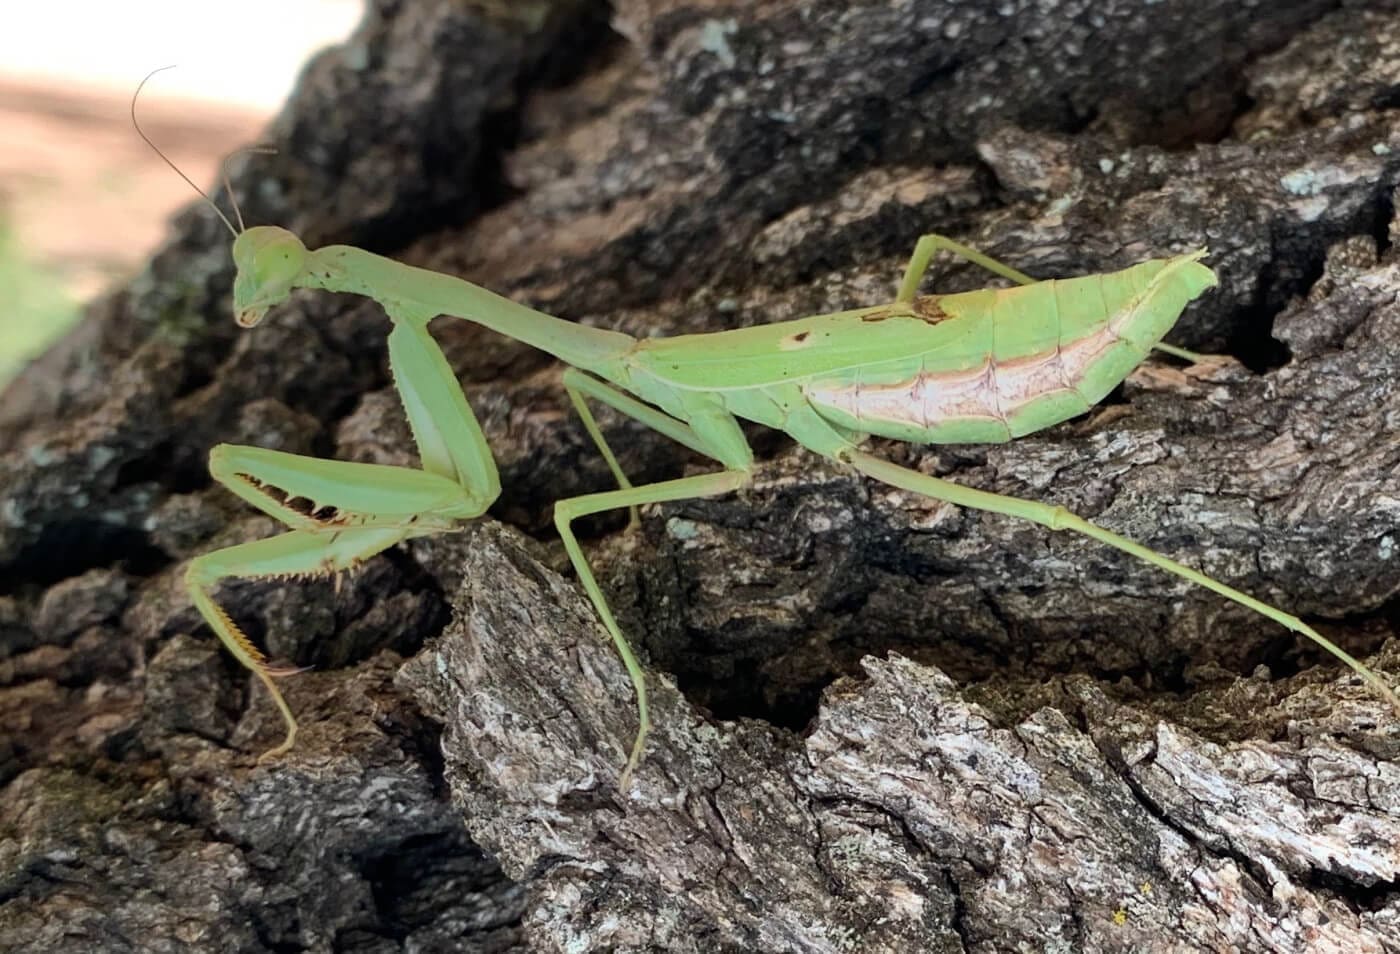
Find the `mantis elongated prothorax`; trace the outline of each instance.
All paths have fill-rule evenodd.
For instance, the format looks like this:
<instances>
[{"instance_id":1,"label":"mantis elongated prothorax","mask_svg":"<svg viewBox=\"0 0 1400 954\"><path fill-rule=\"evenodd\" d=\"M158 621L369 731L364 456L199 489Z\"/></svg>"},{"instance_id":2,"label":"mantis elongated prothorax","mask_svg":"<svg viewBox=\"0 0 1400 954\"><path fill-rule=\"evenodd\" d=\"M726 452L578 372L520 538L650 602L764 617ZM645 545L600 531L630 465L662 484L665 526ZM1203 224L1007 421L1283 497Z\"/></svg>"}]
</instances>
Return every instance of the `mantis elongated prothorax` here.
<instances>
[{"instance_id":1,"label":"mantis elongated prothorax","mask_svg":"<svg viewBox=\"0 0 1400 954\"><path fill-rule=\"evenodd\" d=\"M755 463L739 418L782 430L811 452L839 461L876 480L931 498L1083 534L1214 592L1306 636L1348 665L1400 712L1400 700L1374 672L1296 617L1053 505L973 489L882 460L861 448L868 434L921 443L998 442L1029 434L1084 412L1117 385L1154 347L1191 357L1160 342L1186 307L1217 282L1200 248L1111 273L1040 282L946 237L920 237L893 300L875 306L718 333L641 340L616 332L583 327L528 308L464 281L343 245L309 250L290 232L276 227L234 228L234 316L249 328L298 288L349 292L377 300L394 326L387 339L391 370L421 458L421 470L325 460L250 447L218 445L209 458L214 479L289 528L282 535L205 554L191 561L185 575L194 603L217 636L265 685L285 718L286 737L268 756L292 748L297 723L273 679L292 670L271 666L211 596L220 579L335 573L408 538L448 531L485 513L501 489L491 450L452 370L426 328L436 315L466 319L546 351L567 364L562 383L620 487L557 502L554 521L578 578L620 654L636 693L639 726L619 782L625 788L642 755L650 723L645 678L571 529L577 517L612 509L728 493L750 482ZM628 482L589 410L590 398L641 422L720 464L719 471L641 486ZM1015 283L1015 287L919 296L920 281L937 250L949 251Z\"/></svg>"}]
</instances>

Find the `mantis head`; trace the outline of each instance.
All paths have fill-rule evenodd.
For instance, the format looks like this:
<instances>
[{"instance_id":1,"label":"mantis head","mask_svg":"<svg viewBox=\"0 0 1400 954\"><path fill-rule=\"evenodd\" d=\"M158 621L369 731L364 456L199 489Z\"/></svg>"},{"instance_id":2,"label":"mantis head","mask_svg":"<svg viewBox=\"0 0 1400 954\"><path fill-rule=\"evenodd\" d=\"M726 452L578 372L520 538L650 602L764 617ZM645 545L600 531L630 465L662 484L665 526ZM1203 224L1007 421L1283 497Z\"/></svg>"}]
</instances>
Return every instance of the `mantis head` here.
<instances>
[{"instance_id":1,"label":"mantis head","mask_svg":"<svg viewBox=\"0 0 1400 954\"><path fill-rule=\"evenodd\" d=\"M303 274L309 253L301 241L289 231L275 226L257 226L238 234L233 244L232 253L237 271L233 290L235 319L240 326L247 328L256 325L270 308L285 301Z\"/></svg>"}]
</instances>

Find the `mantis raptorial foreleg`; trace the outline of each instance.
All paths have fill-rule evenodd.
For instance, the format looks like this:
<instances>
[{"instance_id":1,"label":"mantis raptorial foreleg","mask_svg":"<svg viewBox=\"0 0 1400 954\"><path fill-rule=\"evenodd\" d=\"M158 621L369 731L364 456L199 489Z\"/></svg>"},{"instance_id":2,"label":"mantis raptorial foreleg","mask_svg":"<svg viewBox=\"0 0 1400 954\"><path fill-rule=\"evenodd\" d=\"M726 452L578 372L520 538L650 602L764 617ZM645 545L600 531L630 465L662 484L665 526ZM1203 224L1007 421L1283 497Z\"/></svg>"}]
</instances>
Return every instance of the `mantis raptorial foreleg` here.
<instances>
[{"instance_id":1,"label":"mantis raptorial foreleg","mask_svg":"<svg viewBox=\"0 0 1400 954\"><path fill-rule=\"evenodd\" d=\"M396 325L388 340L391 367L425 470L328 460L251 447L221 444L211 452L210 474L237 495L291 528L291 532L209 553L191 561L185 576L193 601L210 627L240 662L256 674L272 696L286 724L286 739L263 757L279 756L293 746L298 725L273 678L298 670L271 665L210 594L224 577L262 578L332 574L348 568L405 539L446 530L485 511L499 494L499 479L487 443L452 371L427 330L424 317L391 310Z\"/></svg>"},{"instance_id":2,"label":"mantis raptorial foreleg","mask_svg":"<svg viewBox=\"0 0 1400 954\"><path fill-rule=\"evenodd\" d=\"M287 726L284 742L264 752L262 758L274 758L293 748L298 726L274 679L301 671L295 667L271 664L213 598L210 591L225 577L264 578L334 573L350 567L401 540L405 534L397 528L360 528L331 533L298 529L272 538L230 547L198 557L190 563L186 573L186 583L194 603L207 623L236 659L256 675L272 697ZM228 450L257 450L253 449L221 445Z\"/></svg>"},{"instance_id":3,"label":"mantis raptorial foreleg","mask_svg":"<svg viewBox=\"0 0 1400 954\"><path fill-rule=\"evenodd\" d=\"M858 470L886 484L960 506L1028 520L1055 530L1068 530L1101 542L1225 597L1307 637L1348 665L1399 711L1400 700L1376 674L1297 617L1250 596L1144 546L1101 527L1070 512L1063 507L967 487L910 469L857 450L850 450L840 455Z\"/></svg>"}]
</instances>

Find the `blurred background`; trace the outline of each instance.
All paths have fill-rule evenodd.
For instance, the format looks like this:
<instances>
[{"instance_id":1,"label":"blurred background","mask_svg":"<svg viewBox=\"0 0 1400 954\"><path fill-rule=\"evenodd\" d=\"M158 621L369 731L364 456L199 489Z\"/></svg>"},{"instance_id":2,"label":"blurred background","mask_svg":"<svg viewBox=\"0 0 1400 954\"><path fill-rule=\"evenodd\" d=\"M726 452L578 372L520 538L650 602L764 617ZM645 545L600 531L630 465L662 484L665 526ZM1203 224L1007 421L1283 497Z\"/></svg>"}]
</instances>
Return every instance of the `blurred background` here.
<instances>
[{"instance_id":1,"label":"blurred background","mask_svg":"<svg viewBox=\"0 0 1400 954\"><path fill-rule=\"evenodd\" d=\"M192 191L138 138L130 122L130 99L141 79L153 69L174 63L178 67L151 78L136 109L144 130L190 178L208 190L226 153L254 141L291 89L304 62L315 50L346 38L363 14L363 0L245 0L190 3L186 0L127 0L119 5L82 0L47 0L27 6L22 23L11 17L0 37L0 312L0 388L30 359L73 324L84 302L133 273L159 242L167 216L194 198Z\"/></svg>"}]
</instances>

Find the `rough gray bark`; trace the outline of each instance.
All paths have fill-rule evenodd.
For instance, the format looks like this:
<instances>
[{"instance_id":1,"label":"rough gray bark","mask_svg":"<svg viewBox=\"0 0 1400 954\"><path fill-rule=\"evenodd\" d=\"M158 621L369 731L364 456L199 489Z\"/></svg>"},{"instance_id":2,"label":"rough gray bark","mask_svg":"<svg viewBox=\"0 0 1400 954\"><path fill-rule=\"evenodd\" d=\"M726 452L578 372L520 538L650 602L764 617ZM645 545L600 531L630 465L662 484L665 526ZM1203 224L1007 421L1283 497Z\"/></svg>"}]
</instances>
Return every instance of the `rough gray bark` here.
<instances>
[{"instance_id":1,"label":"rough gray bark","mask_svg":"<svg viewBox=\"0 0 1400 954\"><path fill-rule=\"evenodd\" d=\"M192 208L148 270L6 393L0 514L0 947L14 951L1119 950L1400 951L1400 733L1395 716L1333 661L1263 620L1097 546L888 491L760 433L757 485L739 496L650 508L636 533L611 518L592 523L590 551L626 629L651 662L658 729L630 794L614 785L634 721L628 683L548 532L551 501L610 485L544 358L461 322L435 327L497 452L507 490L488 520L369 561L341 585L230 583L222 599L276 655L318 667L285 685L304 730L296 751L271 766L252 757L278 735L277 715L198 623L179 576L190 556L274 531L206 477L204 458L219 440L409 466L416 458L384 368L384 315L366 300L304 294L246 334L230 321L227 237L206 209ZM1170 250L1209 243L1222 286L1190 310L1171 340L1241 358L1191 369L1152 362L1089 417L1002 447L879 448L896 459L979 487L1057 502L1307 617L1382 672L1393 672L1400 516L1400 267L1394 194L1400 175L1400 16L1393 4L1281 1L1264 14L1238 3L705 3L693 0L531 4L503 17L498 4L380 2L352 42L317 59L270 134L280 154L243 161L235 181L250 221L285 224L314 244L347 241L476 281L551 312L641 335L714 330L887 299L919 232L951 232L1036 275L1099 272ZM705 465L635 425L609 417L604 425L634 480L658 479ZM942 290L986 284L975 270L946 264L929 281Z\"/></svg>"}]
</instances>

